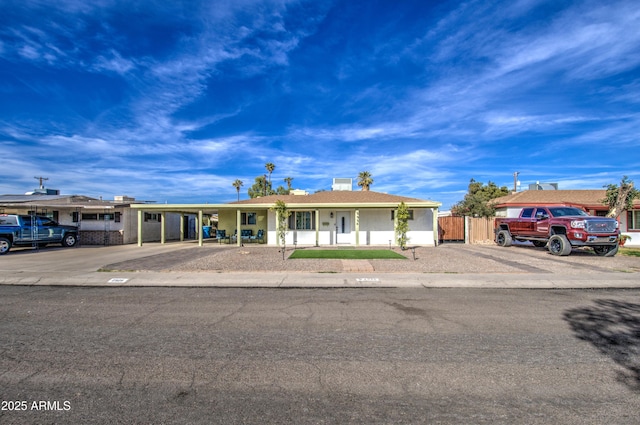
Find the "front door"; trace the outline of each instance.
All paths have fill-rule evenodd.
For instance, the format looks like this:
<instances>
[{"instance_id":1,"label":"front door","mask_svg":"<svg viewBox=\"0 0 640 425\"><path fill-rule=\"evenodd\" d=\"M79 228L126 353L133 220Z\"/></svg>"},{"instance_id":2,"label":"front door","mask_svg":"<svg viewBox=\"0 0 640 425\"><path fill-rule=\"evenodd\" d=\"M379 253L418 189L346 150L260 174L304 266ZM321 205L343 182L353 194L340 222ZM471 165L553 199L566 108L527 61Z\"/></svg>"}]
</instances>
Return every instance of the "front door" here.
<instances>
[{"instance_id":1,"label":"front door","mask_svg":"<svg viewBox=\"0 0 640 425\"><path fill-rule=\"evenodd\" d=\"M348 210L343 212L337 212L337 220L336 225L337 229L336 236L336 243L340 244L341 243L346 244L351 242L351 226L350 222L351 214Z\"/></svg>"}]
</instances>

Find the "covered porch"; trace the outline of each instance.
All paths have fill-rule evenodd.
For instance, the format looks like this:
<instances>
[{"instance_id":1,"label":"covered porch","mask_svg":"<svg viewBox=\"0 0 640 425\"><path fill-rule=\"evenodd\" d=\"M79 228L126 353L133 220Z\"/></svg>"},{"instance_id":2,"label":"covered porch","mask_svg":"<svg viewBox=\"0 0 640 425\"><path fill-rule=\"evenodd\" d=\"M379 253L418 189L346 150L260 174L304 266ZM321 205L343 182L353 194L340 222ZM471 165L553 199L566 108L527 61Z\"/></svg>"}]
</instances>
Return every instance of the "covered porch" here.
<instances>
[{"instance_id":1,"label":"covered porch","mask_svg":"<svg viewBox=\"0 0 640 425\"><path fill-rule=\"evenodd\" d=\"M395 233L397 203L379 204L327 204L287 203L287 208L290 213L285 241L285 245L316 246L396 246ZM165 224L167 213L180 214L180 241L186 240L186 236L183 231L185 216L196 216L196 239L199 246L204 245L206 239L203 229L204 217L218 215L217 229L211 231L210 237L214 239L217 230L224 231L224 241L241 247L244 243L257 242L278 247L281 243L278 237L276 212L271 209L273 205L262 200L228 204L132 204L131 208L137 211L138 227L137 244L142 247L144 236L144 214L158 214L160 223L160 243L167 243ZM408 205L412 212L409 224L410 230L408 234L411 244L433 246L438 244L437 219L438 203L428 202L421 202Z\"/></svg>"}]
</instances>

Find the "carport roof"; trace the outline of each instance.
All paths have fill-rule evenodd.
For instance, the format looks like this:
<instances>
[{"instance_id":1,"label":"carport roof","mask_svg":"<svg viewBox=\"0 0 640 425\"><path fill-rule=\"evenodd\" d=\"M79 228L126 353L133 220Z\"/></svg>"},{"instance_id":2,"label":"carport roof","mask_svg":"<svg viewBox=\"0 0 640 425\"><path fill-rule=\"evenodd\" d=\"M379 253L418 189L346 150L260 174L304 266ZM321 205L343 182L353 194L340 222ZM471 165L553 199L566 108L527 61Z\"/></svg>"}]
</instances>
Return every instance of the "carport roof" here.
<instances>
[{"instance_id":1,"label":"carport roof","mask_svg":"<svg viewBox=\"0 0 640 425\"><path fill-rule=\"evenodd\" d=\"M106 201L82 195L58 195L33 194L29 195L0 195L0 206L9 207L27 207L35 206L63 208L113 208L119 206L128 206L128 202L123 203L112 201Z\"/></svg>"}]
</instances>

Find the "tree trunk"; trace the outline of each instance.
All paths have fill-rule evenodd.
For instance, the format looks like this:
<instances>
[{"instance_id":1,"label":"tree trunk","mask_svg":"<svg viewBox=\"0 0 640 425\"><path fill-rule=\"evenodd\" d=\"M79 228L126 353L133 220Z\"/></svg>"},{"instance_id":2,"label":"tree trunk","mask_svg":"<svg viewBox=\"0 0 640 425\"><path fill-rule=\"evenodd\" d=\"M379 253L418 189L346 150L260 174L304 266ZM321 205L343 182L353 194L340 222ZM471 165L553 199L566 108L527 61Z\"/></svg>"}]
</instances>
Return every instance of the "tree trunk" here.
<instances>
[{"instance_id":1,"label":"tree trunk","mask_svg":"<svg viewBox=\"0 0 640 425\"><path fill-rule=\"evenodd\" d=\"M623 185L619 188L617 198L615 204L609 211L606 217L613 218L618 218L621 213L623 212L626 207L626 200L629 194L633 187L633 185Z\"/></svg>"}]
</instances>

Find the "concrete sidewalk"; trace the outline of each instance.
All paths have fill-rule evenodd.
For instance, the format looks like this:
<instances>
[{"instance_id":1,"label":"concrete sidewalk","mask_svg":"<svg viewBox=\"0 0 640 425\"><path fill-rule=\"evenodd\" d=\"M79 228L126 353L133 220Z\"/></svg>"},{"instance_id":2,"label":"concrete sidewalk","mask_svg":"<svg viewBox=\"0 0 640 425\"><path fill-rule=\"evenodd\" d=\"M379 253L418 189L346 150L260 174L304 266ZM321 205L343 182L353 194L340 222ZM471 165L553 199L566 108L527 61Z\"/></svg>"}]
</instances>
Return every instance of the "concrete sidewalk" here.
<instances>
[{"instance_id":1,"label":"concrete sidewalk","mask_svg":"<svg viewBox=\"0 0 640 425\"><path fill-rule=\"evenodd\" d=\"M175 253L193 246L189 244L148 244L142 247L129 245L106 247L88 247L69 249L51 247L40 251L15 250L0 258L0 285L32 285L106 287L135 287L156 286L179 287L230 287L311 288L417 288L475 287L482 288L640 288L639 273L610 272L581 274L535 273L427 273L403 272L399 273L366 271L328 273L308 272L216 272L104 271L100 271L101 267L118 262L149 258L158 254Z\"/></svg>"},{"instance_id":2,"label":"concrete sidewalk","mask_svg":"<svg viewBox=\"0 0 640 425\"><path fill-rule=\"evenodd\" d=\"M111 287L142 287L153 286L176 287L296 288L417 288L457 288L461 287L529 289L628 288L640 288L637 276L622 273L590 274L588 278L580 275L565 275L551 274L547 275L509 274L438 274L394 273L308 273L304 272L290 273L275 272L265 273L250 273L242 272L220 273L146 272L99 272L79 273L51 272L47 273L29 272L4 274L0 279L0 285L59 286Z\"/></svg>"}]
</instances>

